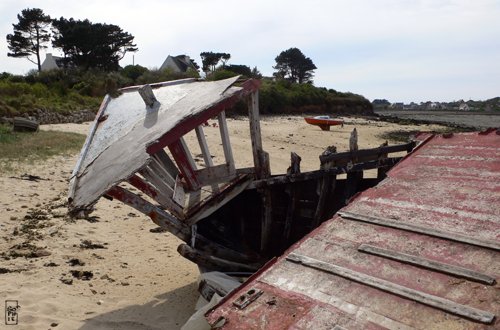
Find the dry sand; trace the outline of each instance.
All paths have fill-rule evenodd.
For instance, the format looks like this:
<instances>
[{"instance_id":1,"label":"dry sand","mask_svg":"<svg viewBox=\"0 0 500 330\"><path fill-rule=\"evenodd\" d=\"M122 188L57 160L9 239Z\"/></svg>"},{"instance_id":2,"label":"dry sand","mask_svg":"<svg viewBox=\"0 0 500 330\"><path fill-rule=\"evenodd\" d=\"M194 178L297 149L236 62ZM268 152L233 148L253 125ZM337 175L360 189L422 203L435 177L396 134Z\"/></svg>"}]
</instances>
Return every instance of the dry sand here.
<instances>
[{"instance_id":1,"label":"dry sand","mask_svg":"<svg viewBox=\"0 0 500 330\"><path fill-rule=\"evenodd\" d=\"M99 200L91 220L71 220L65 216L65 201L69 177L78 155L57 156L35 166L21 166L13 173L0 173L0 224L1 228L0 251L0 294L3 300L16 300L20 303L18 329L178 329L192 313L197 299L197 267L177 254L176 249L180 241L170 234L149 232L156 227L146 216L117 201ZM345 117L346 125L325 132L304 122L302 117L280 117L264 117L261 122L264 148L269 152L273 174L284 173L289 165L290 151L294 151L302 157L302 171L319 169L318 155L329 145L336 145L339 152L348 149L349 134L355 126L358 131L359 148L376 147L384 141L377 136L384 131L401 130L431 130L441 128L435 125L407 126ZM248 122L243 119L227 119L237 166L252 166L252 156L248 133ZM223 155L216 121L210 121L205 133L216 163L222 163ZM90 124L75 124L46 125L41 129L69 131L87 134ZM197 161L201 161L194 133L186 139ZM25 173L42 177L38 182L19 179Z\"/></svg>"}]
</instances>

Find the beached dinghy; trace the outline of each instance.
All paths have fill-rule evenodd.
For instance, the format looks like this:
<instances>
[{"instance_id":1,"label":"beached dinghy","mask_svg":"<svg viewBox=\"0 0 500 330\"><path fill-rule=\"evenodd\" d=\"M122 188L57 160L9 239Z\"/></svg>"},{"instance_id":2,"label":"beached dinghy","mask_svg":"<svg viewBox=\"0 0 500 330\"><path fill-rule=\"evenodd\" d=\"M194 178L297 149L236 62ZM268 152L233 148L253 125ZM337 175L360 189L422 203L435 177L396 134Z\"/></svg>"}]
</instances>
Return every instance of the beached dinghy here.
<instances>
[{"instance_id":1,"label":"beached dinghy","mask_svg":"<svg viewBox=\"0 0 500 330\"><path fill-rule=\"evenodd\" d=\"M177 248L180 254L199 265L202 271L213 270L250 275L272 257L280 254L288 247L334 214L354 194L378 183L384 175L401 157L389 158L389 153L413 150L413 143L396 146L382 146L378 148L337 153L334 147L330 147L321 157L321 165L317 171L300 173L300 156L292 152L290 169L284 175L271 175L268 153L263 150L261 137L258 102L259 80L240 81L236 78L210 82L188 79L122 89L117 97L106 96L93 124L71 178L69 196L69 207L72 214L88 213L101 196L118 200L149 216L155 224L167 230L185 242ZM252 146L253 167L236 168L225 113L240 100L247 100L249 128L248 136ZM204 122L217 117L224 158L221 164L214 164L203 129ZM196 162L184 139L189 132L195 132L204 163ZM379 172L379 178L363 178L363 171L376 168ZM347 177L336 177L347 172Z\"/></svg>"},{"instance_id":2,"label":"beached dinghy","mask_svg":"<svg viewBox=\"0 0 500 330\"><path fill-rule=\"evenodd\" d=\"M338 119L334 119L328 116L316 116L314 117L305 117L304 119L308 124L318 126L323 130L328 131L330 130L330 126L340 125L343 126L343 121Z\"/></svg>"}]
</instances>

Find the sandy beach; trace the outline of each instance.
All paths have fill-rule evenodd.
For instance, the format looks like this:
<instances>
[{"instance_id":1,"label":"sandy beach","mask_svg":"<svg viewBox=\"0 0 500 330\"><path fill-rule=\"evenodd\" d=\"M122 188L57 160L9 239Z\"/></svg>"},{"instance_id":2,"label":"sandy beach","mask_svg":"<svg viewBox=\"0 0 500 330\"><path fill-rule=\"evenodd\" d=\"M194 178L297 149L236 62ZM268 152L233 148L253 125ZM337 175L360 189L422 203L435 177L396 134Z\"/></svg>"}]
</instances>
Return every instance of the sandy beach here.
<instances>
[{"instance_id":1,"label":"sandy beach","mask_svg":"<svg viewBox=\"0 0 500 330\"><path fill-rule=\"evenodd\" d=\"M20 165L13 173L0 173L0 224L1 228L0 251L0 293L3 300L16 300L20 306L18 329L179 329L193 312L198 297L197 290L198 268L175 251L180 241L169 233L150 232L156 227L149 218L120 202L101 199L90 219L73 220L66 216L66 197L69 177L77 159L77 154L55 157L32 166ZM392 131L426 131L444 129L436 125L402 125L359 118L346 118L344 127L337 126L326 132L309 125L299 116L262 117L261 124L264 148L269 154L273 174L284 173L289 165L291 150L302 156L301 170L305 171L319 169L319 155L328 145L335 145L338 151L347 151L351 131L357 127L359 148L377 147L386 140L379 135ZM252 166L252 157L247 120L243 118L229 118L228 124L237 167ZM204 129L215 164L223 162L223 153L216 121L211 121ZM46 125L41 129L67 131L87 134L91 123ZM188 135L187 142L197 161L202 161L194 133ZM40 176L38 181L23 180L22 174Z\"/></svg>"}]
</instances>

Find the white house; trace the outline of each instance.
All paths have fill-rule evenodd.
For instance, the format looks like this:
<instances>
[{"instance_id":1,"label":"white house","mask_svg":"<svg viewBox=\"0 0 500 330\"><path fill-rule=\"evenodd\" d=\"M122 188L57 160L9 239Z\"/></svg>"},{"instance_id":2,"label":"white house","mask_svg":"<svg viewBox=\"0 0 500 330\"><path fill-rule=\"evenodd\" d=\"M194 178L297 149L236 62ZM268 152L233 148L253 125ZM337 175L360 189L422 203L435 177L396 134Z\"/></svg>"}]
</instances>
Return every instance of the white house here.
<instances>
[{"instance_id":1,"label":"white house","mask_svg":"<svg viewBox=\"0 0 500 330\"><path fill-rule=\"evenodd\" d=\"M60 62L62 59L62 58L57 56L53 56L51 53L47 53L45 59L41 65L41 71L47 71L61 68Z\"/></svg>"},{"instance_id":2,"label":"white house","mask_svg":"<svg viewBox=\"0 0 500 330\"><path fill-rule=\"evenodd\" d=\"M459 106L459 110L462 111L469 111L471 110L468 104L464 102L462 102Z\"/></svg>"},{"instance_id":3,"label":"white house","mask_svg":"<svg viewBox=\"0 0 500 330\"><path fill-rule=\"evenodd\" d=\"M163 63L160 68L160 70L170 69L171 70L176 73L181 73L185 72L190 68L194 69L192 70L197 70L196 66L193 63L189 56L185 55L171 56L169 55Z\"/></svg>"}]
</instances>

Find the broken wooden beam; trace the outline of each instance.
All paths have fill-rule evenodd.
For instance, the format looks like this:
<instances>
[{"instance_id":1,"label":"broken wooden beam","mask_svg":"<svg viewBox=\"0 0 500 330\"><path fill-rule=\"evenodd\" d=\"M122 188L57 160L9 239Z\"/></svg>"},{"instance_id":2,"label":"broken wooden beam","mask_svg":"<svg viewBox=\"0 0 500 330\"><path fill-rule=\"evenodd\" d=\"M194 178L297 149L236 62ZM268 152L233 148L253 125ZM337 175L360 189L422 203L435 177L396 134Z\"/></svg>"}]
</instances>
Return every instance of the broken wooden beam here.
<instances>
[{"instance_id":1,"label":"broken wooden beam","mask_svg":"<svg viewBox=\"0 0 500 330\"><path fill-rule=\"evenodd\" d=\"M180 244L177 250L181 255L187 259L192 261L198 265L207 269L211 270L215 270L223 272L236 272L247 271L254 272L258 270L260 265L255 265L247 263L242 263L226 260L221 258L215 257L204 252L193 248L186 244Z\"/></svg>"},{"instance_id":2,"label":"broken wooden beam","mask_svg":"<svg viewBox=\"0 0 500 330\"><path fill-rule=\"evenodd\" d=\"M410 152L415 147L416 143L414 141L404 144L391 146L374 148L370 149L364 149L351 152L345 152L332 154L330 155L320 156L321 163L338 160L348 160L357 157L359 158L369 156L374 156L378 157L380 155L398 152L405 151Z\"/></svg>"}]
</instances>

